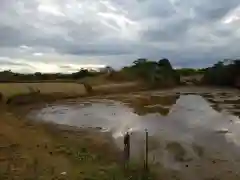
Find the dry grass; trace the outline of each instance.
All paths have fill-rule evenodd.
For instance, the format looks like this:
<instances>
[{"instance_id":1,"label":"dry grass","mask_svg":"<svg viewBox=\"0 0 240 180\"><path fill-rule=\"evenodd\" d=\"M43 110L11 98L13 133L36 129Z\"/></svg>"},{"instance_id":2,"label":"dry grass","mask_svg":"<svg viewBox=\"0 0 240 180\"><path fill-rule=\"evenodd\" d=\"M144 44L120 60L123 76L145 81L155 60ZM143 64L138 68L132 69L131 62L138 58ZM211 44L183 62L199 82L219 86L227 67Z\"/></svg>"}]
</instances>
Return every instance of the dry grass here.
<instances>
[{"instance_id":1,"label":"dry grass","mask_svg":"<svg viewBox=\"0 0 240 180\"><path fill-rule=\"evenodd\" d=\"M82 79L82 80L80 81L85 82L91 85L92 86L96 86L109 84L113 83L115 83L111 81L106 78L108 76L105 74L103 75L102 75L91 77L87 77Z\"/></svg>"},{"instance_id":2,"label":"dry grass","mask_svg":"<svg viewBox=\"0 0 240 180\"><path fill-rule=\"evenodd\" d=\"M73 96L76 95L85 95L86 93L85 89L83 85L79 83L4 83L0 84L0 91L5 99L16 95L23 94L27 94L31 92L30 88L31 89L35 90L39 90L41 94L54 94L52 93L64 94ZM115 92L121 92L121 91L125 92L125 90L131 91L138 90L140 85L135 82L121 83L114 83L106 82L102 83L98 82L92 82L94 81L88 83L92 86L93 86L93 90L97 92L95 93L102 92L110 93Z\"/></svg>"},{"instance_id":3,"label":"dry grass","mask_svg":"<svg viewBox=\"0 0 240 180\"><path fill-rule=\"evenodd\" d=\"M62 93L74 95L75 94L85 94L85 89L83 85L75 83L4 83L0 84L0 91L3 95L6 98L19 94L24 94L29 93L29 88L32 88L36 90L40 90L40 92L44 94L53 93Z\"/></svg>"},{"instance_id":4,"label":"dry grass","mask_svg":"<svg viewBox=\"0 0 240 180\"><path fill-rule=\"evenodd\" d=\"M74 83L73 82L69 83L47 83L4 83L0 84L0 95L1 95L0 99L9 104L7 100L11 100L11 102L17 102L13 104L27 104L37 102L43 102L54 101L59 99L80 97L88 95L97 95L104 94L119 93L130 92L139 90L142 86L135 82L121 83L115 84L117 83L106 83L99 85L95 85L91 88L93 88L93 93L87 93L84 85L78 82Z\"/></svg>"},{"instance_id":5,"label":"dry grass","mask_svg":"<svg viewBox=\"0 0 240 180\"><path fill-rule=\"evenodd\" d=\"M101 94L108 94L123 93L136 92L134 91L146 90L146 87L143 85L137 82L127 82L123 83L113 83L105 85L101 85L93 87L95 94L103 95Z\"/></svg>"},{"instance_id":6,"label":"dry grass","mask_svg":"<svg viewBox=\"0 0 240 180\"><path fill-rule=\"evenodd\" d=\"M100 85L96 85L92 87L93 91L92 93L87 92L83 84L79 82L70 82L68 83L64 82L60 83L46 82L40 83L4 83L0 84L0 100L5 103L15 105L26 104L39 103L50 102L62 99L71 98L76 98L86 96L99 95L106 94L119 93L130 92L140 90L142 86L135 82L121 83L115 84L117 83L111 83L107 84L107 83Z\"/></svg>"}]
</instances>

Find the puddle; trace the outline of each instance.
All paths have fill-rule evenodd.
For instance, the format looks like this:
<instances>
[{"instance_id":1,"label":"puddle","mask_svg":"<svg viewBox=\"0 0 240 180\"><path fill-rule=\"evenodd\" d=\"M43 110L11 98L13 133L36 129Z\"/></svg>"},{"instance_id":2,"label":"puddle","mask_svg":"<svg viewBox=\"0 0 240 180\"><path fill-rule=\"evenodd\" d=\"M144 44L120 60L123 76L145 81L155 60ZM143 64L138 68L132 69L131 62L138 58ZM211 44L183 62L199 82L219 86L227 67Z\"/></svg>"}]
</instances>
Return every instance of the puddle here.
<instances>
[{"instance_id":1,"label":"puddle","mask_svg":"<svg viewBox=\"0 0 240 180\"><path fill-rule=\"evenodd\" d=\"M123 135L126 131L131 131L131 152L133 158L141 159L144 154L144 132L146 128L149 133L149 162L155 164L160 164L167 168L175 170L180 170L188 177L195 177L195 179L201 179L206 177L203 171L210 174L214 174L217 168L223 168L230 170L234 173L238 172L240 157L240 123L239 118L224 111L218 112L211 106L209 101L198 95L177 95L162 96L145 94L111 98L116 100L102 99L91 100L86 102L71 103L51 105L40 110L31 113L34 119L80 127L89 127L98 128L104 131L110 131L117 145L122 149ZM238 173L233 176L239 177Z\"/></svg>"}]
</instances>

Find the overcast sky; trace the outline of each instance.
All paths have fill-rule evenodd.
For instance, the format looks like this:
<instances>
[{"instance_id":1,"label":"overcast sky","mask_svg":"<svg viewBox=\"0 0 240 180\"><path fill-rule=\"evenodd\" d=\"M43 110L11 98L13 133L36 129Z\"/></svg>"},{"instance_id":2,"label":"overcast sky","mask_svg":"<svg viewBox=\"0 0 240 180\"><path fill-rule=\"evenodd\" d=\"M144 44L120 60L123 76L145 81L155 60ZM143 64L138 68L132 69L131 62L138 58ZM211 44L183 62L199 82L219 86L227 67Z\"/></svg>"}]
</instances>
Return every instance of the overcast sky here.
<instances>
[{"instance_id":1,"label":"overcast sky","mask_svg":"<svg viewBox=\"0 0 240 180\"><path fill-rule=\"evenodd\" d=\"M204 67L212 64L219 60L226 58L238 58L240 55L240 0L0 0L0 70L7 69L20 72L56 72L75 71L81 67L100 67L107 65L117 68L127 65L138 58L148 58L152 60L158 60L164 57L170 59L171 63L176 67Z\"/></svg>"}]
</instances>

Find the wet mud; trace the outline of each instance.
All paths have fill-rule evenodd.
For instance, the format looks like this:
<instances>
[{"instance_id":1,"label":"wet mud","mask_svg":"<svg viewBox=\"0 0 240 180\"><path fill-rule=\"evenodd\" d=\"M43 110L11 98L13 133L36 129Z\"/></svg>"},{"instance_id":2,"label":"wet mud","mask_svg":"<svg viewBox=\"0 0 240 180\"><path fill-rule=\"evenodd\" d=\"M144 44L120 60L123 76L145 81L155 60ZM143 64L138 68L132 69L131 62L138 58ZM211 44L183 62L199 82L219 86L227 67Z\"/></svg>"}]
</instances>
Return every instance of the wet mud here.
<instances>
[{"instance_id":1,"label":"wet mud","mask_svg":"<svg viewBox=\"0 0 240 180\"><path fill-rule=\"evenodd\" d=\"M123 149L123 136L126 131L131 131L131 158L139 161L143 161L145 142L145 130L147 129L149 133L149 163L155 168L161 168L172 173L167 179L203 180L212 179L221 180L230 179L240 179L240 120L239 118L240 96L238 92L228 90L210 91L203 90L199 91L193 90L173 90L169 91L157 91L134 93L93 98L89 98L77 101L73 100L60 103L50 104L43 108L32 111L29 115L30 118L39 121L51 122L83 128L93 128L103 132L108 131L114 140L116 146Z\"/></svg>"}]
</instances>

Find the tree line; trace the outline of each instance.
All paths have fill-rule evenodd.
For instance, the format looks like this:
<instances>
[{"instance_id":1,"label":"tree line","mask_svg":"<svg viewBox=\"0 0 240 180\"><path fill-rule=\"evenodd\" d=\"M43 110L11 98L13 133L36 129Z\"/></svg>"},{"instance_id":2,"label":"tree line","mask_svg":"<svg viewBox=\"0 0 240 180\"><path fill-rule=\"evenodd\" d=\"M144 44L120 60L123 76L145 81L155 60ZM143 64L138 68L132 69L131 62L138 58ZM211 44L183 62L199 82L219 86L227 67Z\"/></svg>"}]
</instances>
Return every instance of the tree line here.
<instances>
[{"instance_id":1,"label":"tree line","mask_svg":"<svg viewBox=\"0 0 240 180\"><path fill-rule=\"evenodd\" d=\"M141 81L153 88L156 87L169 87L181 84L181 77L187 76L191 76L200 75L203 77L198 84L207 85L230 86L235 86L240 87L240 59L232 60L228 60L220 61L211 67L199 69L190 68L174 69L171 64L169 60L165 58L158 61L153 61L142 58L136 60L130 65L123 68L117 71L110 67L107 67L98 72L96 71L90 71L85 69L81 69L77 72L72 73L68 74L60 73L42 73L38 72L31 74L27 74L17 73L10 71L4 71L0 72L0 82L18 82L25 81L29 82L42 81L54 81L59 80L63 81L80 80L86 77L91 77L98 76L104 74L107 79L114 81Z\"/></svg>"},{"instance_id":2,"label":"tree line","mask_svg":"<svg viewBox=\"0 0 240 180\"><path fill-rule=\"evenodd\" d=\"M240 60L238 59L234 60L228 60L220 61L217 63L212 66L214 67L207 68L206 72L204 73L203 82L205 84L211 85L226 86L231 86L240 87Z\"/></svg>"},{"instance_id":3,"label":"tree line","mask_svg":"<svg viewBox=\"0 0 240 180\"><path fill-rule=\"evenodd\" d=\"M154 88L155 87L167 87L174 86L180 83L180 77L176 70L174 70L169 60L164 58L158 61L152 61L145 59L139 59L133 62L132 66L125 67L120 71L133 79L135 79L140 80L146 83L150 86Z\"/></svg>"},{"instance_id":4,"label":"tree line","mask_svg":"<svg viewBox=\"0 0 240 180\"><path fill-rule=\"evenodd\" d=\"M25 81L29 82L34 81L32 82L39 81L49 81L64 80L68 81L69 80L76 80L81 79L85 77L93 76L97 76L100 72L89 71L85 69L82 69L77 72L72 73L68 74L60 73L42 73L38 72L31 74L16 73L9 70L0 72L0 82L14 82Z\"/></svg>"}]
</instances>

